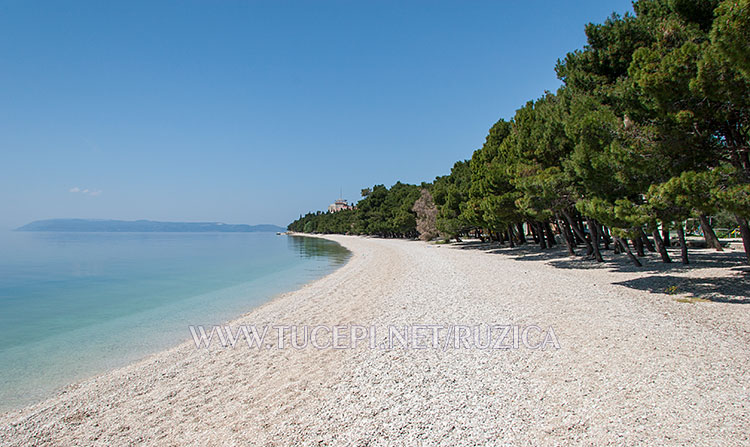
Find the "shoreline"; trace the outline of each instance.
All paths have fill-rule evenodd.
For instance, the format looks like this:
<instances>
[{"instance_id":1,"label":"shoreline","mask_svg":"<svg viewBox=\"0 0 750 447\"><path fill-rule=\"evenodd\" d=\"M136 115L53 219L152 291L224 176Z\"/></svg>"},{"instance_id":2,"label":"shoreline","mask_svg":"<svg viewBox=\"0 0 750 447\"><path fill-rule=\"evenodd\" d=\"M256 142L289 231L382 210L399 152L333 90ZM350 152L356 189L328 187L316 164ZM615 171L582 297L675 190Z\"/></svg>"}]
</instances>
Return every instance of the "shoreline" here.
<instances>
[{"instance_id":1,"label":"shoreline","mask_svg":"<svg viewBox=\"0 0 750 447\"><path fill-rule=\"evenodd\" d=\"M149 360L153 357L193 342L187 327L180 330L179 338L162 343L155 349L146 350L123 361L112 359L107 360L104 364L109 366L99 366L65 383L59 384L39 397L28 402L0 409L0 421L4 417L37 405L66 393L69 388L74 388L84 383ZM259 303L253 304L248 302L249 308L241 309L237 312L227 312L215 321L215 325L228 325L244 317L265 305L286 294L293 293L309 284L324 278L334 273L346 264L351 257L351 252L345 249L340 244L333 242L339 247L346 251L346 259L342 261L331 262L328 267L319 271L317 277L309 278L299 275L302 271L296 272L302 279L291 281L286 285L278 287L279 291L267 291L259 295L266 297ZM215 294L235 289L260 280L268 280L268 276L261 278L253 278L244 283L234 284L214 290L201 292L201 295ZM298 233L293 236L303 236Z\"/></svg>"},{"instance_id":2,"label":"shoreline","mask_svg":"<svg viewBox=\"0 0 750 447\"><path fill-rule=\"evenodd\" d=\"M469 244L444 246L412 241L325 235L352 252L348 261L335 271L292 292L279 295L228 324L370 324L377 325L498 323L554 327L562 349L539 351L523 349L491 353L479 350L386 350L196 349L191 340L125 367L70 386L57 396L29 407L0 415L0 441L3 445L94 443L118 445L139 442L157 445L243 443L268 445L385 443L396 438L406 443L558 443L704 445L740 443L750 435L746 385L750 373L742 368L750 359L750 317L744 311L747 280L720 262L669 270L635 271L615 263L588 269L579 260L546 256L541 252L531 261L510 250L483 250ZM736 294L737 301L682 303L660 290L663 281L690 287L713 281L725 295Z\"/></svg>"}]
</instances>

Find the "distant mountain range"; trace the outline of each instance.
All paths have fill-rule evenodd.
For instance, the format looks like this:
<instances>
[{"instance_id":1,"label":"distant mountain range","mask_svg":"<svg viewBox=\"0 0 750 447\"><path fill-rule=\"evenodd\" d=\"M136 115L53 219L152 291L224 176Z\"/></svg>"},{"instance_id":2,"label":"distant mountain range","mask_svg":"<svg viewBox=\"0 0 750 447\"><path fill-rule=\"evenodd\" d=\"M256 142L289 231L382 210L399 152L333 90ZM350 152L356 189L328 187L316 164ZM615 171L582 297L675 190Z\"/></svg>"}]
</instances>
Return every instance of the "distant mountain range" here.
<instances>
[{"instance_id":1,"label":"distant mountain range","mask_svg":"<svg viewBox=\"0 0 750 447\"><path fill-rule=\"evenodd\" d=\"M163 222L144 220L131 221L115 220L83 219L50 219L48 220L40 220L32 222L16 229L18 231L45 231L68 232L284 232L286 228L274 225L266 224L259 225L229 224L217 222Z\"/></svg>"}]
</instances>

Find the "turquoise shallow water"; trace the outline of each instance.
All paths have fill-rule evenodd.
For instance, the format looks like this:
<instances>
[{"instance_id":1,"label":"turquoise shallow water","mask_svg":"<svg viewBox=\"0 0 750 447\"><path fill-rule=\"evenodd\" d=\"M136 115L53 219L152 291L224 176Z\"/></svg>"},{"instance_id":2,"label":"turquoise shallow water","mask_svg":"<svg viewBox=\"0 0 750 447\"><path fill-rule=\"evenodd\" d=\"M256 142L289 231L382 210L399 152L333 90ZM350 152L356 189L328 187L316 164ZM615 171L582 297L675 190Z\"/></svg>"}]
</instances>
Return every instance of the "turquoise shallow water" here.
<instances>
[{"instance_id":1,"label":"turquoise shallow water","mask_svg":"<svg viewBox=\"0 0 750 447\"><path fill-rule=\"evenodd\" d=\"M64 385L131 362L189 338L188 325L218 324L248 311L279 293L291 290L333 271L348 259L348 252L337 244L319 239L276 235L272 233L46 233L2 232L0 239L0 410L11 409L43 399Z\"/></svg>"}]
</instances>

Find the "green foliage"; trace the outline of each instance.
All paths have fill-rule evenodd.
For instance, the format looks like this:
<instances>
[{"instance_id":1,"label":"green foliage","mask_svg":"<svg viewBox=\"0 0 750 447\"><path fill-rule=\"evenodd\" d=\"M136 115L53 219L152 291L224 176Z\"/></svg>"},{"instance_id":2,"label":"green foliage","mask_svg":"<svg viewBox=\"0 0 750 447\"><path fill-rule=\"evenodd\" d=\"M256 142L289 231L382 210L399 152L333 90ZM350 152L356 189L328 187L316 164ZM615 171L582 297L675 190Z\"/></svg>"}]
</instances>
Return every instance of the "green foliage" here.
<instances>
[{"instance_id":1,"label":"green foliage","mask_svg":"<svg viewBox=\"0 0 750 447\"><path fill-rule=\"evenodd\" d=\"M290 231L306 233L317 233L330 234L334 233L343 234L350 233L354 224L355 216L354 210L344 210L334 213L323 213L319 212L315 213L308 213L287 226Z\"/></svg>"},{"instance_id":2,"label":"green foliage","mask_svg":"<svg viewBox=\"0 0 750 447\"><path fill-rule=\"evenodd\" d=\"M477 227L485 228L491 231L498 231L511 223L522 220L521 210L517 208L516 203L520 195L515 189L511 182L514 176L513 164L515 159L513 152L514 148L508 139L512 132L512 123L500 119L491 129L482 148L475 151L469 163L470 181L468 194L469 199L462 208L462 213L465 221L473 223Z\"/></svg>"},{"instance_id":3,"label":"green foliage","mask_svg":"<svg viewBox=\"0 0 750 447\"><path fill-rule=\"evenodd\" d=\"M436 178L432 187L432 195L438 211L436 222L437 229L444 237L454 237L477 223L474 217L470 212L465 215L462 211L462 205L467 204L471 177L468 161L460 161L455 163L451 171L450 175Z\"/></svg>"},{"instance_id":4,"label":"green foliage","mask_svg":"<svg viewBox=\"0 0 750 447\"><path fill-rule=\"evenodd\" d=\"M322 213L310 213L291 223L288 227L290 231L330 234L332 233L377 235L383 237L417 237L415 212L411 211L415 202L420 195L420 187L413 185L409 185L398 182L390 190L382 185L377 185L370 189L364 198L358 202L356 209Z\"/></svg>"},{"instance_id":5,"label":"green foliage","mask_svg":"<svg viewBox=\"0 0 750 447\"><path fill-rule=\"evenodd\" d=\"M750 36L750 0L726 0L721 2L716 11L716 18L713 23L711 34L712 41L721 53L748 78L750 78Z\"/></svg>"}]
</instances>

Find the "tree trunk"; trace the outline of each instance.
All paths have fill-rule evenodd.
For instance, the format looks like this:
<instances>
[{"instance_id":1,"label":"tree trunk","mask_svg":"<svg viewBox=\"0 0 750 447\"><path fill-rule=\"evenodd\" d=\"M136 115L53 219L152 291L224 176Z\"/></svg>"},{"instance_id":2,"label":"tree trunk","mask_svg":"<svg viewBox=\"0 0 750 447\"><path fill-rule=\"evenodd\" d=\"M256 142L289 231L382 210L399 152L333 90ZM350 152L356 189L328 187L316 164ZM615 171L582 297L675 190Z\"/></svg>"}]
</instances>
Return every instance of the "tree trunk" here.
<instances>
[{"instance_id":1,"label":"tree trunk","mask_svg":"<svg viewBox=\"0 0 750 447\"><path fill-rule=\"evenodd\" d=\"M572 231L570 226L566 220L565 219L561 219L561 220L564 224L564 230L573 247L577 247L577 244L575 236Z\"/></svg>"},{"instance_id":2,"label":"tree trunk","mask_svg":"<svg viewBox=\"0 0 750 447\"><path fill-rule=\"evenodd\" d=\"M670 231L668 226L666 222L662 222L662 238L664 242L665 247L671 247Z\"/></svg>"},{"instance_id":3,"label":"tree trunk","mask_svg":"<svg viewBox=\"0 0 750 447\"><path fill-rule=\"evenodd\" d=\"M590 233L592 237L593 254L597 262L603 262L603 259L599 249L599 241L600 239L598 229L598 225L593 219L587 218L587 225L589 228Z\"/></svg>"},{"instance_id":4,"label":"tree trunk","mask_svg":"<svg viewBox=\"0 0 750 447\"><path fill-rule=\"evenodd\" d=\"M750 228L748 224L747 220L737 215L734 215L738 223L740 230L747 259L750 264Z\"/></svg>"},{"instance_id":5,"label":"tree trunk","mask_svg":"<svg viewBox=\"0 0 750 447\"><path fill-rule=\"evenodd\" d=\"M558 226L562 229L563 237L566 244L567 249L570 256L575 256L575 252L573 246L572 234L570 234L570 230L567 224L564 220L560 219L559 215L555 215L558 222Z\"/></svg>"},{"instance_id":6,"label":"tree trunk","mask_svg":"<svg viewBox=\"0 0 750 447\"><path fill-rule=\"evenodd\" d=\"M586 234L583 230L583 225L579 225L578 219L566 212L567 215L570 216L570 225L575 235L576 240L576 244L586 244ZM589 255L592 253L593 249L592 249L587 245L585 245Z\"/></svg>"},{"instance_id":7,"label":"tree trunk","mask_svg":"<svg viewBox=\"0 0 750 447\"><path fill-rule=\"evenodd\" d=\"M534 222L535 223L528 222L530 223L527 223L529 229L531 233L532 239L533 239L535 244L539 244L540 243L539 238L537 232L536 223Z\"/></svg>"},{"instance_id":8,"label":"tree trunk","mask_svg":"<svg viewBox=\"0 0 750 447\"><path fill-rule=\"evenodd\" d=\"M589 227L589 233L587 236L585 230L583 223L583 219L579 216L576 220L578 227L581 231L581 233L586 241L590 243L593 242L591 230ZM593 256L594 254L593 244L589 244L591 245L587 245L587 256Z\"/></svg>"},{"instance_id":9,"label":"tree trunk","mask_svg":"<svg viewBox=\"0 0 750 447\"><path fill-rule=\"evenodd\" d=\"M637 258L631 251L627 242L627 240L622 239L618 236L614 236L615 241L619 243L620 246L625 252L634 265L641 268L642 264Z\"/></svg>"},{"instance_id":10,"label":"tree trunk","mask_svg":"<svg viewBox=\"0 0 750 447\"><path fill-rule=\"evenodd\" d=\"M541 222L536 222L536 228L538 236L538 242L540 246L541 249L545 249L548 247L547 246L544 234L544 230Z\"/></svg>"},{"instance_id":11,"label":"tree trunk","mask_svg":"<svg viewBox=\"0 0 750 447\"><path fill-rule=\"evenodd\" d=\"M633 244L636 249L636 252L639 257L641 257L645 256L644 249L644 245L642 239L638 236L632 240Z\"/></svg>"},{"instance_id":12,"label":"tree trunk","mask_svg":"<svg viewBox=\"0 0 750 447\"><path fill-rule=\"evenodd\" d=\"M588 253L593 253L593 248L591 244L579 228L576 226L572 217L567 211L563 210L562 213L570 225L577 236L586 244Z\"/></svg>"},{"instance_id":13,"label":"tree trunk","mask_svg":"<svg viewBox=\"0 0 750 447\"><path fill-rule=\"evenodd\" d=\"M670 263L672 262L667 251L662 239L661 238L658 229L655 229L652 233L656 246L661 258L664 263Z\"/></svg>"},{"instance_id":14,"label":"tree trunk","mask_svg":"<svg viewBox=\"0 0 750 447\"><path fill-rule=\"evenodd\" d=\"M548 242L547 243L550 248L557 244L555 240L554 235L554 234L552 230L551 225L549 222L544 222L543 225L544 231L546 234Z\"/></svg>"},{"instance_id":15,"label":"tree trunk","mask_svg":"<svg viewBox=\"0 0 750 447\"><path fill-rule=\"evenodd\" d=\"M686 265L689 264L688 253L685 236L683 224L682 222L677 223L677 228L678 236L681 248L681 255L682 263Z\"/></svg>"},{"instance_id":16,"label":"tree trunk","mask_svg":"<svg viewBox=\"0 0 750 447\"><path fill-rule=\"evenodd\" d=\"M656 252L656 250L654 246L648 238L646 234L643 230L643 228L639 229L641 237L645 246L648 251L652 252Z\"/></svg>"},{"instance_id":17,"label":"tree trunk","mask_svg":"<svg viewBox=\"0 0 750 447\"><path fill-rule=\"evenodd\" d=\"M508 224L508 229L509 243L511 248L515 248L515 246L513 234L513 228L512 224Z\"/></svg>"},{"instance_id":18,"label":"tree trunk","mask_svg":"<svg viewBox=\"0 0 750 447\"><path fill-rule=\"evenodd\" d=\"M707 248L712 248L718 251L723 251L723 248L711 225L709 220L705 214L700 214L699 217L700 225L703 233Z\"/></svg>"},{"instance_id":19,"label":"tree trunk","mask_svg":"<svg viewBox=\"0 0 750 447\"><path fill-rule=\"evenodd\" d=\"M527 242L524 233L523 223L517 223L516 226L517 226L519 241L520 244L524 244Z\"/></svg>"}]
</instances>

